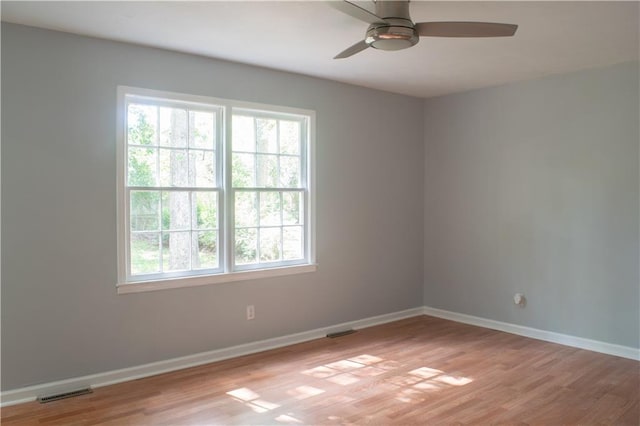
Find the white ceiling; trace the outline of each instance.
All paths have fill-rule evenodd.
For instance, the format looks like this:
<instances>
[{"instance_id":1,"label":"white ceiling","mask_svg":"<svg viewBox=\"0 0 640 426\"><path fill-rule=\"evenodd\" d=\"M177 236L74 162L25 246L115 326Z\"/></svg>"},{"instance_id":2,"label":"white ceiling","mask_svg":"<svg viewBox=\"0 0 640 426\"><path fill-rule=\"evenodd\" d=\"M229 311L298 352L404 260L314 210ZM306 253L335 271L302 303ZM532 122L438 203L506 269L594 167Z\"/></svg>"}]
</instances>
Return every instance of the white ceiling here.
<instances>
[{"instance_id":1,"label":"white ceiling","mask_svg":"<svg viewBox=\"0 0 640 426\"><path fill-rule=\"evenodd\" d=\"M369 49L348 59L333 60L334 55L363 38L367 24L341 13L321 1L223 1L175 2L154 1L142 2L22 2L2 1L1 10L3 21L152 46L294 72L413 96L426 97L439 95L638 59L639 2L552 2L414 1L410 5L413 22L447 20L473 20L519 24L519 28L514 38L460 39L422 38L419 44L409 49L393 52Z\"/></svg>"}]
</instances>

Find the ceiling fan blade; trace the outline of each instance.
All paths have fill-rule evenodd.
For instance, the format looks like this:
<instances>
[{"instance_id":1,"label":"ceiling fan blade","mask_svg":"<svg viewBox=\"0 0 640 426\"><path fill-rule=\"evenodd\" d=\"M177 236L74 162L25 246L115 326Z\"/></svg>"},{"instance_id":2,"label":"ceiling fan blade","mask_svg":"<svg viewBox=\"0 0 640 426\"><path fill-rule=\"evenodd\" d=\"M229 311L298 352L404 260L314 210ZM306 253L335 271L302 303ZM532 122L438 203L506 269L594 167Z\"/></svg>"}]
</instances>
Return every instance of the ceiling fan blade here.
<instances>
[{"instance_id":1,"label":"ceiling fan blade","mask_svg":"<svg viewBox=\"0 0 640 426\"><path fill-rule=\"evenodd\" d=\"M379 17L373 13L355 4L345 0L345 1L339 0L341 1L328 1L329 5L338 10L355 18L371 24L374 23L386 22L384 18Z\"/></svg>"},{"instance_id":2,"label":"ceiling fan blade","mask_svg":"<svg viewBox=\"0 0 640 426\"><path fill-rule=\"evenodd\" d=\"M443 37L506 37L514 35L518 27L517 25L511 24L480 22L424 22L415 24L415 28L420 36Z\"/></svg>"},{"instance_id":3,"label":"ceiling fan blade","mask_svg":"<svg viewBox=\"0 0 640 426\"><path fill-rule=\"evenodd\" d=\"M370 46L363 40L359 42L346 49L334 57L334 59L340 59L349 57L364 50Z\"/></svg>"}]
</instances>

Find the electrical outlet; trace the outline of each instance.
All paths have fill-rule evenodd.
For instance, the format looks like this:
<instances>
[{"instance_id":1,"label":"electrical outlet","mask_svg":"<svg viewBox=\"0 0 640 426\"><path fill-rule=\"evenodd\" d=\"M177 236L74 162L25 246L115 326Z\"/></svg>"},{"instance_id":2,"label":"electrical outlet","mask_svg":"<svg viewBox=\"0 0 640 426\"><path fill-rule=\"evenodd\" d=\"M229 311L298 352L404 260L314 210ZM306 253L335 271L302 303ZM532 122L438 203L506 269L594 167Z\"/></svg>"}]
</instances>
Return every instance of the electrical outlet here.
<instances>
[{"instance_id":1,"label":"electrical outlet","mask_svg":"<svg viewBox=\"0 0 640 426\"><path fill-rule=\"evenodd\" d=\"M519 306L522 307L524 307L526 303L526 299L523 293L516 293L514 296L514 303Z\"/></svg>"},{"instance_id":2,"label":"electrical outlet","mask_svg":"<svg viewBox=\"0 0 640 426\"><path fill-rule=\"evenodd\" d=\"M255 309L254 305L247 305L246 310L246 314L247 320L251 320L255 319Z\"/></svg>"}]
</instances>

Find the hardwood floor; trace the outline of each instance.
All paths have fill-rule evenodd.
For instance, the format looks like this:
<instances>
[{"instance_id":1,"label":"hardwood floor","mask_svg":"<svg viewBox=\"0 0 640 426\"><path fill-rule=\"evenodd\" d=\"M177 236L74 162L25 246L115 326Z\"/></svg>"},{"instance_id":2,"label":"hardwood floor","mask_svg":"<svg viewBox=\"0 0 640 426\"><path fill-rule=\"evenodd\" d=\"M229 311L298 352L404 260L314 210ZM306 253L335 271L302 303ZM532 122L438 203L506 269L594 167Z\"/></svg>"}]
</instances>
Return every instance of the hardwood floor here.
<instances>
[{"instance_id":1,"label":"hardwood floor","mask_svg":"<svg viewBox=\"0 0 640 426\"><path fill-rule=\"evenodd\" d=\"M639 425L640 362L563 346L426 316L421 316L367 329L335 339L322 339L279 349L97 389L91 394L43 404L31 403L3 408L1 414L2 425L33 424L189 425L194 424L379 424L521 424L557 425L562 424L592 424Z\"/></svg>"}]
</instances>

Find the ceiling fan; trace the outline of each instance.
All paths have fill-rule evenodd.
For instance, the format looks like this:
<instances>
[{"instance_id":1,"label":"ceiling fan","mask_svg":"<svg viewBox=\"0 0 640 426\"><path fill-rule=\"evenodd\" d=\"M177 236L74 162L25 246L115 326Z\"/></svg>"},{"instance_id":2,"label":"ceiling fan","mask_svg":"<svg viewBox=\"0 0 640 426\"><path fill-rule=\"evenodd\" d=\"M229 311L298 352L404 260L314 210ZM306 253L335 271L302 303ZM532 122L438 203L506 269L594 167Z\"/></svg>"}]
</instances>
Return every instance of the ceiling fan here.
<instances>
[{"instance_id":1,"label":"ceiling fan","mask_svg":"<svg viewBox=\"0 0 640 426\"><path fill-rule=\"evenodd\" d=\"M329 1L330 5L340 11L370 24L367 30L365 39L351 46L334 57L334 59L347 58L370 47L383 50L401 50L412 46L418 43L420 37L506 37L514 35L518 26L513 24L482 22L428 22L412 23L409 12L409 1L375 0L375 14L351 2L345 1Z\"/></svg>"}]
</instances>

